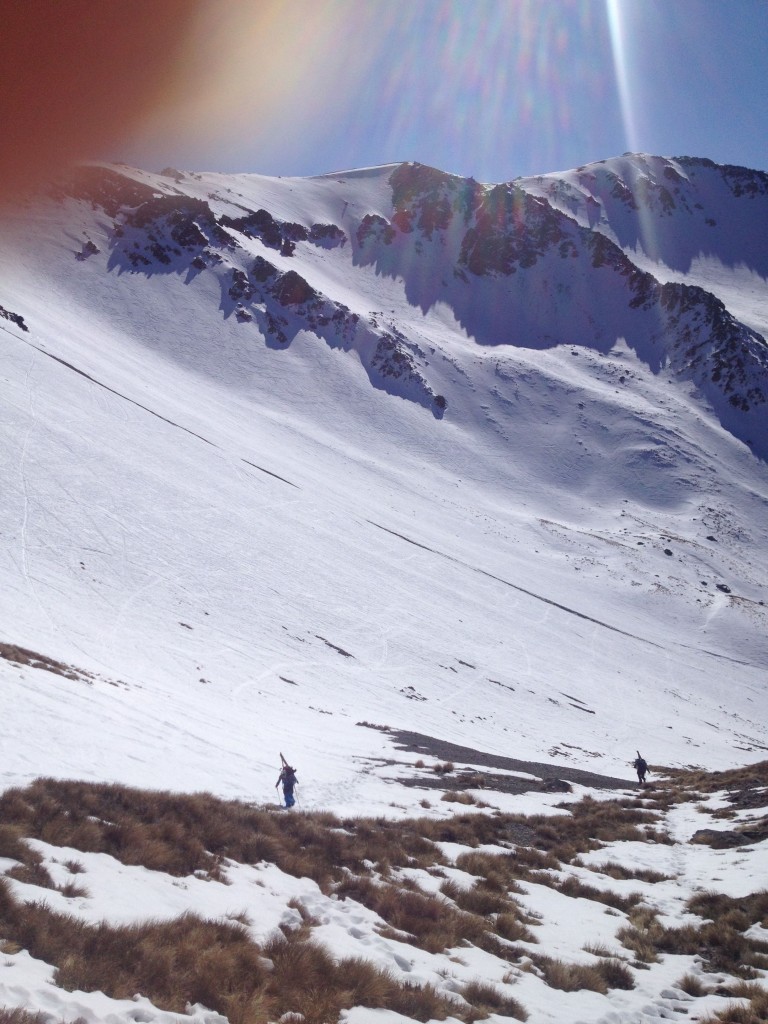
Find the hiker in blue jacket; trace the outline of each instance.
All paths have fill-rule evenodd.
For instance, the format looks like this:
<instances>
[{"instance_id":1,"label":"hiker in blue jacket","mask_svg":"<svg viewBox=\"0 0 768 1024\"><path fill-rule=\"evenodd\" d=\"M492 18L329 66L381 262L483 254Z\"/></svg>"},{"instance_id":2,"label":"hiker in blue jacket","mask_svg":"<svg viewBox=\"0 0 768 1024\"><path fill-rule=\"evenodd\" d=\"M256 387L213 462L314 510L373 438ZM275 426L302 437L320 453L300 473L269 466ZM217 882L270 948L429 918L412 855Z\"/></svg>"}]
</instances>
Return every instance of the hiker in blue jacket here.
<instances>
[{"instance_id":1,"label":"hiker in blue jacket","mask_svg":"<svg viewBox=\"0 0 768 1024\"><path fill-rule=\"evenodd\" d=\"M298 782L294 767L284 763L276 784L276 788L282 785L285 807L290 808L295 804L294 789Z\"/></svg>"}]
</instances>

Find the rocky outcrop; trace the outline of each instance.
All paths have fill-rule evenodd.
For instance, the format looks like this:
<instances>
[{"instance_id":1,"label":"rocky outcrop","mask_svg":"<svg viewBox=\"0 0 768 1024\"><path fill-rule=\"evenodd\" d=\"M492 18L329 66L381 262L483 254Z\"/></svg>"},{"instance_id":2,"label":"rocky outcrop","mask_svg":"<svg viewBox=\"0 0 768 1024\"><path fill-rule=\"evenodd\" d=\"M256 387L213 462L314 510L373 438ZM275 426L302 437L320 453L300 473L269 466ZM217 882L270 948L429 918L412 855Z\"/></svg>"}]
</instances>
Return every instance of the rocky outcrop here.
<instances>
[{"instance_id":1,"label":"rocky outcrop","mask_svg":"<svg viewBox=\"0 0 768 1024\"><path fill-rule=\"evenodd\" d=\"M279 275L271 291L282 306L292 306L303 305L316 299L317 294L304 278L294 271L289 271L283 274Z\"/></svg>"},{"instance_id":2,"label":"rocky outcrop","mask_svg":"<svg viewBox=\"0 0 768 1024\"><path fill-rule=\"evenodd\" d=\"M361 214L346 233L337 224L287 222L263 206L234 215L231 201L212 191L199 199L198 177L167 169L155 187L115 168L88 167L71 180L66 194L102 209L113 220L108 267L149 274L184 273L189 284L200 274L215 274L221 289L221 315L255 327L269 342L286 346L299 331L307 331L335 346L355 349L375 385L439 410L446 405L428 383L426 355L406 336L403 323L365 321L315 286L311 269L322 255L317 249L338 250L350 242L350 266L369 264L382 274L400 279L410 304L425 313L438 302L447 304L468 335L483 345L512 344L534 348L581 344L607 352L621 336L656 373L664 367L697 385L729 429L744 439L762 438L755 450L768 452L768 438L760 424L768 396L768 346L763 338L733 317L719 299L701 288L659 281L633 260L645 221L659 225L654 245L669 258L684 259L671 242L680 217L699 232L694 241L715 236L702 196L714 186L745 210L757 209L768 193L768 175L683 157L673 160L627 154L619 160L588 165L564 178L549 176L487 186L416 163L399 164L390 174L391 208ZM82 262L97 257L99 248L88 239L76 257ZM293 271L285 261L314 252L312 258ZM181 192L187 178L197 191L194 196ZM217 202L230 203L223 215Z\"/></svg>"},{"instance_id":3,"label":"rocky outcrop","mask_svg":"<svg viewBox=\"0 0 768 1024\"><path fill-rule=\"evenodd\" d=\"M14 324L24 332L28 332L29 329L22 316L7 309L0 304L0 318L4 319Z\"/></svg>"}]
</instances>

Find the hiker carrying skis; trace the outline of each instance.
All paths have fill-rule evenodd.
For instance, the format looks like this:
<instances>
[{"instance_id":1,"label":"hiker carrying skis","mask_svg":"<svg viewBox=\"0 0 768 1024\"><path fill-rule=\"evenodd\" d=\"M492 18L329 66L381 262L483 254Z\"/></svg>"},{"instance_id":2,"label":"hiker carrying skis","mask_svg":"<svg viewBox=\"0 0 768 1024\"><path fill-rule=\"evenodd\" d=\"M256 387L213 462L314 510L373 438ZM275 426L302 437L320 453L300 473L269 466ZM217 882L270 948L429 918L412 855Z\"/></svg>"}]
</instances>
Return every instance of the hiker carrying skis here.
<instances>
[{"instance_id":1,"label":"hiker carrying skis","mask_svg":"<svg viewBox=\"0 0 768 1024\"><path fill-rule=\"evenodd\" d=\"M285 808L290 808L295 804L294 789L298 782L294 768L289 765L281 755L283 765L275 787L277 788L282 785Z\"/></svg>"},{"instance_id":2,"label":"hiker carrying skis","mask_svg":"<svg viewBox=\"0 0 768 1024\"><path fill-rule=\"evenodd\" d=\"M637 752L637 757L633 763L633 766L637 772L639 784L641 785L645 784L646 774L648 771L648 766L646 761L642 756L638 750Z\"/></svg>"}]
</instances>

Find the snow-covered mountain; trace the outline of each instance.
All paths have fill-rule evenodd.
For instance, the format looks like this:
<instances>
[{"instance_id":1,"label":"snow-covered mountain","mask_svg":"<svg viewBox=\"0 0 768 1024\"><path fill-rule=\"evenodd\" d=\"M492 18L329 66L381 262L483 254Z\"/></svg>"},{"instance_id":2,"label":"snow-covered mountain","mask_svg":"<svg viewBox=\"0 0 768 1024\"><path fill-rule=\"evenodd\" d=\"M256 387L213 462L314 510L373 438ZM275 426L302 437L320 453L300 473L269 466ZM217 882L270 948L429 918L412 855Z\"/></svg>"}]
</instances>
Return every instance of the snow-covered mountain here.
<instances>
[{"instance_id":1,"label":"snow-covered mountain","mask_svg":"<svg viewBox=\"0 0 768 1024\"><path fill-rule=\"evenodd\" d=\"M629 155L563 173L486 186L411 163L297 179L89 165L3 218L0 227L0 480L0 679L3 695L3 790L46 776L215 795L257 805L273 800L281 751L299 767L301 810L331 809L346 823L324 823L342 845L355 816L443 818L453 806L433 798L434 758L453 758L469 794L479 765L487 787L468 800L481 813L554 814L612 776L631 782L636 748L654 765L722 768L765 760L768 543L768 247L768 175L700 160ZM653 843L634 831L555 868L533 849L548 872L519 884L534 939L511 960L466 942L459 951L406 944L351 884L344 899L259 851L212 861L212 844L199 846L204 870L161 869L159 843L148 861L109 855L92 836L103 826L131 844L145 826L115 823L98 793L70 792L79 810L60 815L44 788L8 800L0 857L16 900L39 900L87 926L173 920L185 912L246 923L250 940L264 944L277 927L306 926L335 955L363 956L410 984L462 994L478 978L513 993L535 1022L685 1020L707 958L632 954L617 937L637 892L664 924L691 923L690 894L711 885L742 903L764 879L764 842L727 851L688 843L710 815L748 821L763 792L747 774L725 798L654 805L665 817ZM53 986L53 961L4 935L0 1002L66 1020L173 1023L167 1003ZM480 877L460 840L435 844L435 870L362 862L386 886L404 883L452 903ZM601 990L552 985L536 952L592 968L606 955L624 962L622 977ZM348 1012L347 1024L410 1020L371 1001ZM705 977L706 1008L722 1008L729 971ZM165 825L180 847L190 804L168 801L183 822ZM223 1024L224 1018L199 1004L187 1008L194 1024ZM64 832L82 818L93 835L78 847ZM518 836L482 846L483 856L507 856ZM1 890L3 929L19 913ZM654 797L624 804L637 822ZM755 922L749 937L758 949L766 930Z\"/></svg>"},{"instance_id":2,"label":"snow-covered mountain","mask_svg":"<svg viewBox=\"0 0 768 1024\"><path fill-rule=\"evenodd\" d=\"M764 226L768 217L768 175L704 161L627 155L562 174L485 186L412 163L297 179L89 165L4 220L2 238L3 367L2 641L75 667L62 704L62 680L9 659L0 663L12 704L4 728L25 738L24 754L5 763L8 783L44 774L102 778L252 797L270 783L277 747L298 747L317 781L312 803L366 802L365 776L351 759L392 748L354 723L367 720L503 752L623 772L638 743L654 761L719 767L762 757L764 749L768 527L768 366Z\"/></svg>"}]
</instances>

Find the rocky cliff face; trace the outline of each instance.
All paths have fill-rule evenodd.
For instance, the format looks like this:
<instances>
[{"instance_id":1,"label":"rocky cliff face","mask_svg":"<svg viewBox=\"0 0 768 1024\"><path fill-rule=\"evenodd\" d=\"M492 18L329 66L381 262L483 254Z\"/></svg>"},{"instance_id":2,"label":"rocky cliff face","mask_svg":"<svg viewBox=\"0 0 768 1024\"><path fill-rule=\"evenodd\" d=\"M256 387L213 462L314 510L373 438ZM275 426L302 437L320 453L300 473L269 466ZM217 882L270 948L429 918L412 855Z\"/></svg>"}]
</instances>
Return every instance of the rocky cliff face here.
<instances>
[{"instance_id":1,"label":"rocky cliff face","mask_svg":"<svg viewBox=\"0 0 768 1024\"><path fill-rule=\"evenodd\" d=\"M664 281L647 270L651 258L682 272L703 252L732 265L738 258L758 273L768 275L768 249L759 230L768 208L768 175L700 160L627 156L567 173L488 186L417 164L396 165L388 176L389 206L366 210L361 205L341 223L286 220L275 210L231 200L223 208L221 191L205 191L204 177L175 171L140 179L119 167L88 167L57 193L91 206L109 218L107 270L144 274L175 273L191 284L199 275L214 275L219 285L221 315L253 328L269 345L288 346L299 331L308 331L331 346L356 351L374 385L444 414L447 401L430 382L428 354L409 321L352 309L306 272L328 258L345 260L358 292L365 295L371 272L400 284L414 313L413 322L444 303L469 337L482 346L514 345L537 350L567 344L607 352L622 338L654 374L664 370L695 385L728 429L767 458L768 346L763 336L743 323L712 292L680 281ZM100 249L88 239L76 255L79 261L91 259Z\"/></svg>"},{"instance_id":2,"label":"rocky cliff face","mask_svg":"<svg viewBox=\"0 0 768 1024\"><path fill-rule=\"evenodd\" d=\"M179 187L186 177L180 172L163 172L177 184L164 193L113 168L91 166L83 168L73 181L56 189L55 195L87 203L110 217L108 270L146 274L171 273L182 275L189 284L198 274L215 274L221 288L221 315L254 326L269 345L288 346L299 331L307 330L331 346L356 349L374 385L425 405L440 417L446 400L436 395L419 369L414 353L418 349L392 324L388 330L372 316L366 323L357 313L312 286L298 270L271 263L270 252L292 259L299 244L323 251L345 248L349 239L337 224L313 223L308 226L281 220L262 207L236 216L214 212L211 200L184 194ZM80 261L99 251L92 242L86 242L77 257ZM265 253L253 256L254 243Z\"/></svg>"},{"instance_id":3,"label":"rocky cliff face","mask_svg":"<svg viewBox=\"0 0 768 1024\"><path fill-rule=\"evenodd\" d=\"M682 379L691 379L718 411L726 426L765 456L768 385L768 347L764 337L741 322L710 291L683 283L662 283L634 262L623 245L638 243L644 224L649 250L656 239L674 265L690 265L693 229L717 227L711 205L742 204L730 219L738 230L724 231L711 249L729 260L740 245L744 260L768 272L768 248L761 239L757 203L768 200L768 175L687 158L674 162L645 158L632 164L625 180L614 170L597 167L576 172L575 181L546 178L546 197L532 193L528 182L484 186L417 165L401 165L391 176L394 211L390 222L379 216L365 219L356 235L361 255L385 272L402 274L418 305L446 300L468 332L484 345L508 343L540 348L567 342L603 349L622 336L655 373L666 367ZM441 267L442 279L412 273L419 261ZM480 293L495 311L492 320L477 311L471 296ZM650 230L649 223L667 219L666 229ZM712 196L709 211L701 200Z\"/></svg>"}]
</instances>

